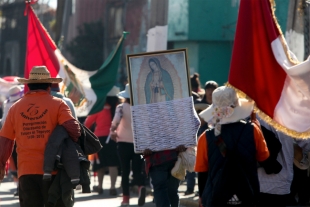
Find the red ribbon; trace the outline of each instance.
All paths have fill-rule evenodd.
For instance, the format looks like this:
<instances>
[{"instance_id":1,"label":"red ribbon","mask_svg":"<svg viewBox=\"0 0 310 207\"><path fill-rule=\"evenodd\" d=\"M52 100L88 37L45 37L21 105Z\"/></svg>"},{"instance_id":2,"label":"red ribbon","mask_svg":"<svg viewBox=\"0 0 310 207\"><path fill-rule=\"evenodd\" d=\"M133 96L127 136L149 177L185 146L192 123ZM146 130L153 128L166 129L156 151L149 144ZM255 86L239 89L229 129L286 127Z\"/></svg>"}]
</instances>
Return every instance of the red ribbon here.
<instances>
[{"instance_id":1,"label":"red ribbon","mask_svg":"<svg viewBox=\"0 0 310 207\"><path fill-rule=\"evenodd\" d=\"M29 6L38 2L38 0L25 0L26 7L25 8L24 12L24 16L27 16L28 12L28 9L31 7Z\"/></svg>"}]
</instances>

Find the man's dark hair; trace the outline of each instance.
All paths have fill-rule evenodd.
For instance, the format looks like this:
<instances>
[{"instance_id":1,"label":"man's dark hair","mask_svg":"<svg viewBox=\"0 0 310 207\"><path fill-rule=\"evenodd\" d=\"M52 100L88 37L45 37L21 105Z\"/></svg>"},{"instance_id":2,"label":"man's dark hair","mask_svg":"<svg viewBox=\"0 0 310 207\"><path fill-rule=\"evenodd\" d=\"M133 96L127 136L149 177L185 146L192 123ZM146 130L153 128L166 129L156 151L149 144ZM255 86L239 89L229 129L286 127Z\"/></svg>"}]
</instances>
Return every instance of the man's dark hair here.
<instances>
[{"instance_id":1,"label":"man's dark hair","mask_svg":"<svg viewBox=\"0 0 310 207\"><path fill-rule=\"evenodd\" d=\"M37 90L41 89L42 90L47 90L49 86L50 87L51 87L51 83L29 83L27 84L30 90Z\"/></svg>"},{"instance_id":2,"label":"man's dark hair","mask_svg":"<svg viewBox=\"0 0 310 207\"><path fill-rule=\"evenodd\" d=\"M218 84L214 81L207 81L205 84L204 90L205 88L205 90L211 88L211 89L215 89L218 88Z\"/></svg>"}]
</instances>

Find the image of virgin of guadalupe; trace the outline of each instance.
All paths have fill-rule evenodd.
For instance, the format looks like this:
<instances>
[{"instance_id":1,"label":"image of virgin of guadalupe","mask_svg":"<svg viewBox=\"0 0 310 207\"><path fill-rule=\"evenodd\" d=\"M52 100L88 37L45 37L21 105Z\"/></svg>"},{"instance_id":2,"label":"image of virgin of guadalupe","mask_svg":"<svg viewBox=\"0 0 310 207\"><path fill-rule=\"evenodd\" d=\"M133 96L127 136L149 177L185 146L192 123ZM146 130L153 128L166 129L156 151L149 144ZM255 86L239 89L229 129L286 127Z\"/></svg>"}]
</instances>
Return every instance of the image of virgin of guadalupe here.
<instances>
[{"instance_id":1,"label":"image of virgin of guadalupe","mask_svg":"<svg viewBox=\"0 0 310 207\"><path fill-rule=\"evenodd\" d=\"M156 58L150 58L148 62L149 68L150 66L150 71L147 76L144 88L145 92L146 102L147 104L168 101L173 100L174 90L173 83L170 75L166 70L161 67L160 61Z\"/></svg>"}]
</instances>

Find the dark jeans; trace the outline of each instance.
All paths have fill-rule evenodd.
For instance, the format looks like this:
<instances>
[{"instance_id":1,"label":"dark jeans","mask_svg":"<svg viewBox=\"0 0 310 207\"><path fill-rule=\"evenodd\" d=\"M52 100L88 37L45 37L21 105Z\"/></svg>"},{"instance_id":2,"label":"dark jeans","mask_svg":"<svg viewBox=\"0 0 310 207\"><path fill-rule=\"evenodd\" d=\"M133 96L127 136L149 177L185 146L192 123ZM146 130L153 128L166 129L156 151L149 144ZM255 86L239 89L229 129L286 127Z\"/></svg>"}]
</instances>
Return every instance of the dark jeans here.
<instances>
[{"instance_id":1,"label":"dark jeans","mask_svg":"<svg viewBox=\"0 0 310 207\"><path fill-rule=\"evenodd\" d=\"M120 159L122 175L122 179L121 184L123 192L123 195L128 196L129 196L129 175L132 168L133 175L132 185L144 186L145 178L144 161L139 154L135 154L134 150L134 146L133 143L119 142L118 143L118 154Z\"/></svg>"},{"instance_id":2,"label":"dark jeans","mask_svg":"<svg viewBox=\"0 0 310 207\"><path fill-rule=\"evenodd\" d=\"M53 176L51 181L43 181L43 175L24 175L19 178L19 196L20 206L23 207L42 207L47 206L48 192L49 189L55 176ZM64 203L59 199L56 206L59 207L65 207Z\"/></svg>"},{"instance_id":3,"label":"dark jeans","mask_svg":"<svg viewBox=\"0 0 310 207\"><path fill-rule=\"evenodd\" d=\"M157 207L177 207L179 206L179 202L178 189L180 181L176 178L171 175L171 171L175 164L175 161L171 161L160 165L154 166L151 167L149 172L154 190L154 197L155 203Z\"/></svg>"},{"instance_id":4,"label":"dark jeans","mask_svg":"<svg viewBox=\"0 0 310 207\"><path fill-rule=\"evenodd\" d=\"M195 183L196 172L192 172L186 171L188 173L186 173L187 189L189 191L194 191Z\"/></svg>"}]
</instances>

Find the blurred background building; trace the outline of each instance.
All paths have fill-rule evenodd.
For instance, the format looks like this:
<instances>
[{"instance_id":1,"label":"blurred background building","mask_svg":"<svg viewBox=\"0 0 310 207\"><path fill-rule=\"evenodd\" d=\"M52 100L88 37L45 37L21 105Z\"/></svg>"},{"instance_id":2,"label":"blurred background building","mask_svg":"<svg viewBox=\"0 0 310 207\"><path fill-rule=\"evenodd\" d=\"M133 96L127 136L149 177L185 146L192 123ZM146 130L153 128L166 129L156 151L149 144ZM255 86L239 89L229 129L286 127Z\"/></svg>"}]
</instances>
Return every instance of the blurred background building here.
<instances>
[{"instance_id":1,"label":"blurred background building","mask_svg":"<svg viewBox=\"0 0 310 207\"><path fill-rule=\"evenodd\" d=\"M214 1L198 0L78 0L57 0L57 8L51 8L48 0L40 0L33 6L40 20L48 31L66 58L78 67L87 70L94 70L98 69L115 46L124 31L130 32L125 42L122 58L119 69L118 85L122 86L127 82L126 59L126 54L146 52L147 36L148 30L156 26L168 25L168 36L167 49L188 48L188 59L191 73L199 72L202 84L208 80L214 80L221 84L227 81L240 0L218 0ZM0 0L0 76L12 75L23 76L25 58L26 42L27 18L24 14L25 5L24 0ZM305 0L276 0L276 15L283 32L294 29L294 21L289 21L288 17L307 14L305 10ZM306 21L305 17L298 17ZM308 31L302 29L301 33Z\"/></svg>"},{"instance_id":2,"label":"blurred background building","mask_svg":"<svg viewBox=\"0 0 310 207\"><path fill-rule=\"evenodd\" d=\"M23 76L24 72L25 55L26 49L27 22L27 18L24 14L25 6L25 0L0 0L0 76ZM40 4L32 5L41 21L44 25L49 33L53 35L51 28L52 24L55 19L56 10L49 7L48 4L48 0L40 0Z\"/></svg>"}]
</instances>

